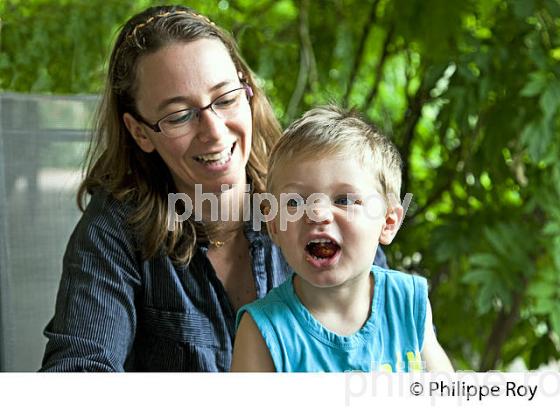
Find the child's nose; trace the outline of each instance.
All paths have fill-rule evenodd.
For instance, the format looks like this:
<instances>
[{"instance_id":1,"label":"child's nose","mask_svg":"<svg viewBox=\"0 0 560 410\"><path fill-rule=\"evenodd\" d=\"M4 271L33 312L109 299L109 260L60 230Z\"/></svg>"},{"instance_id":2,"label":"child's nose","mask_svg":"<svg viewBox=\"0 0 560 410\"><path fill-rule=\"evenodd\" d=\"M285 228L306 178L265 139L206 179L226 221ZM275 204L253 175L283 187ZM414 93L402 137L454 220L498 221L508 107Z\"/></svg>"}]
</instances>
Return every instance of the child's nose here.
<instances>
[{"instance_id":1,"label":"child's nose","mask_svg":"<svg viewBox=\"0 0 560 410\"><path fill-rule=\"evenodd\" d=\"M305 214L306 214L306 219L307 223L312 224L327 224L333 222L333 214L329 206L323 206L325 205L321 206L307 207Z\"/></svg>"}]
</instances>

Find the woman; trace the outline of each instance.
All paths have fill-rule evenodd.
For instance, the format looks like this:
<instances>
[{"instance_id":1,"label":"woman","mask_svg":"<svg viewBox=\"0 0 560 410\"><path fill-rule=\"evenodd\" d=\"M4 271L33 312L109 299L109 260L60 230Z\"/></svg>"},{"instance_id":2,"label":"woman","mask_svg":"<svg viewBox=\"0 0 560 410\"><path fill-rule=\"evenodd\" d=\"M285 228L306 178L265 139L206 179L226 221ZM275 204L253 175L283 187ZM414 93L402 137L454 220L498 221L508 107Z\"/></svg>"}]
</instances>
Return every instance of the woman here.
<instances>
[{"instance_id":1,"label":"woman","mask_svg":"<svg viewBox=\"0 0 560 410\"><path fill-rule=\"evenodd\" d=\"M251 221L243 223L245 183L255 192L264 191L267 155L280 130L271 108L248 67L240 56L234 41L225 31L191 9L180 6L152 7L129 20L120 32L111 56L106 87L97 117L97 126L89 156L89 167L77 197L82 211L87 194L92 197L68 244L54 317L44 330L48 340L42 370L57 371L226 371L230 367L236 310L241 306L262 296L284 280L289 270L278 249L274 247L265 232L253 230ZM190 218L168 230L168 193L184 193L195 199L195 193L216 194L222 212L226 208L229 219L216 222L211 220L211 201L202 202L202 223Z\"/></svg>"}]
</instances>

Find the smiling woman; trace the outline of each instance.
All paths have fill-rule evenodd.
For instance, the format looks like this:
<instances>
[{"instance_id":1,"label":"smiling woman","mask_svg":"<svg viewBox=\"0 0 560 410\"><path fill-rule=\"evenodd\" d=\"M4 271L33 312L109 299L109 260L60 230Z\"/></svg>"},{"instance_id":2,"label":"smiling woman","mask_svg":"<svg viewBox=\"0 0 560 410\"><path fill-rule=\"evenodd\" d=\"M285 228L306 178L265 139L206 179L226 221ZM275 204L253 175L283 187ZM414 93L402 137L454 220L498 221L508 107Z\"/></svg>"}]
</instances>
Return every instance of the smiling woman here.
<instances>
[{"instance_id":1,"label":"smiling woman","mask_svg":"<svg viewBox=\"0 0 560 410\"><path fill-rule=\"evenodd\" d=\"M65 255L55 314L45 331L48 340L42 370L57 371L91 370L96 371L224 371L230 368L236 314L240 307L259 298L284 281L290 269L265 232L255 232L251 222L243 223L245 184L250 183L253 193L264 192L268 151L281 132L271 108L248 66L243 61L231 36L204 16L182 6L153 7L131 18L121 31L113 48L105 90L97 115L97 125L90 150L87 172L78 195L79 204L84 213L69 242ZM168 193L183 193L194 198L196 185L204 193L218 196L230 219L214 223L209 220L210 201L203 202L202 223L189 219L168 230ZM179 203L175 211L182 213Z\"/></svg>"},{"instance_id":2,"label":"smiling woman","mask_svg":"<svg viewBox=\"0 0 560 410\"><path fill-rule=\"evenodd\" d=\"M246 183L245 167L248 161L251 147L251 113L246 88L241 84L245 75L237 70L223 43L212 39L202 39L187 43L172 44L141 58L138 64L138 89L135 108L147 118L163 118L157 122L163 126L160 132L156 132L129 113L124 113L124 122L138 145L146 153L157 151L168 167L178 190L194 197L194 184L202 184L203 192L219 192L222 184L242 186ZM219 105L214 108L216 100L229 109L224 109ZM211 109L188 108L205 106ZM198 58L193 61L193 54Z\"/></svg>"}]
</instances>

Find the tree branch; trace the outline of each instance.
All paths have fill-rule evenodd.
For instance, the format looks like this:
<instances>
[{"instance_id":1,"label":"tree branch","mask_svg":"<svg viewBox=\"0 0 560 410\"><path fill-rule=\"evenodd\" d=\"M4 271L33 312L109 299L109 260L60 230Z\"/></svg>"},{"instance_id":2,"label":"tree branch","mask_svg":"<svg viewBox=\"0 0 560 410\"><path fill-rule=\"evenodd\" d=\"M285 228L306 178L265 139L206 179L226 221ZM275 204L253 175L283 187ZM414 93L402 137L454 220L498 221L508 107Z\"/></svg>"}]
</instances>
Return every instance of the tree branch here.
<instances>
[{"instance_id":1,"label":"tree branch","mask_svg":"<svg viewBox=\"0 0 560 410\"><path fill-rule=\"evenodd\" d=\"M409 98L408 108L403 121L403 129L401 146L399 150L403 160L403 170L402 175L403 187L406 191L410 184L409 168L411 147L415 132L416 127L421 117L423 104L427 101L429 93L424 86L424 78L422 78L422 82L413 98Z\"/></svg>"},{"instance_id":2,"label":"tree branch","mask_svg":"<svg viewBox=\"0 0 560 410\"><path fill-rule=\"evenodd\" d=\"M343 106L347 107L348 105L350 94L358 72L363 60L364 56L364 48L370 33L374 25L376 18L377 7L380 0L374 0L370 12L363 29L362 34L360 38L358 43L358 47L356 52L352 69L349 78L347 85L346 91L343 98Z\"/></svg>"},{"instance_id":3,"label":"tree branch","mask_svg":"<svg viewBox=\"0 0 560 410\"><path fill-rule=\"evenodd\" d=\"M316 64L309 33L308 16L309 4L309 0L301 0L300 5L299 22L300 50L300 64L296 86L288 104L287 113L288 120L294 117L305 91L305 88L308 82L308 78L311 77L312 88L316 86L317 81Z\"/></svg>"},{"instance_id":4,"label":"tree branch","mask_svg":"<svg viewBox=\"0 0 560 410\"><path fill-rule=\"evenodd\" d=\"M363 110L366 111L371 105L373 101L377 94L379 86L381 82L382 75L385 62L389 54L388 52L388 48L393 36L394 32L394 23L389 28L383 44L382 51L379 61L377 65L374 79L374 83L371 89L366 98L366 100L363 106Z\"/></svg>"},{"instance_id":5,"label":"tree branch","mask_svg":"<svg viewBox=\"0 0 560 410\"><path fill-rule=\"evenodd\" d=\"M483 354L479 368L479 372L486 372L496 368L501 352L502 347L512 330L518 319L521 305L524 295L524 291L527 287L528 279L522 276L521 290L514 293L512 307L508 313L503 307L495 320Z\"/></svg>"},{"instance_id":6,"label":"tree branch","mask_svg":"<svg viewBox=\"0 0 560 410\"><path fill-rule=\"evenodd\" d=\"M430 92L441 77L443 70L441 67L430 66L429 61L426 61L418 68L417 73L419 73L420 83L414 96L410 96L408 90L412 79L414 75L411 70L406 69L406 76L407 80L405 88L407 96L407 104L408 108L401 124L397 129L402 129L402 137L399 149L403 160L402 185L405 190L410 186L410 174L409 176L410 153L412 144L415 134L416 127L422 115L422 109L424 105L432 100ZM438 75L429 75L429 69L441 69ZM423 68L428 66L428 70Z\"/></svg>"}]
</instances>

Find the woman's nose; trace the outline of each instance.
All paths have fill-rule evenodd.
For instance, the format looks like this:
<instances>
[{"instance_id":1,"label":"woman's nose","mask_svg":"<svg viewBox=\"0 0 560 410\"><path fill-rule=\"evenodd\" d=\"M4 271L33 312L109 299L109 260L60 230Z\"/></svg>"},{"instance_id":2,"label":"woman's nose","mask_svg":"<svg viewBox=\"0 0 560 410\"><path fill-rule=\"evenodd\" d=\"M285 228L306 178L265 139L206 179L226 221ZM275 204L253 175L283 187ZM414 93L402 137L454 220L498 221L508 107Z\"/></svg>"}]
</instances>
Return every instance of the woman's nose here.
<instances>
[{"instance_id":1,"label":"woman's nose","mask_svg":"<svg viewBox=\"0 0 560 410\"><path fill-rule=\"evenodd\" d=\"M307 207L305 213L306 222L310 224L330 224L333 220L333 215L332 211L329 206L323 205L319 206Z\"/></svg>"},{"instance_id":2,"label":"woman's nose","mask_svg":"<svg viewBox=\"0 0 560 410\"><path fill-rule=\"evenodd\" d=\"M225 136L227 132L227 127L223 119L218 116L212 109L207 109L199 113L198 124L198 139L202 142L209 142L219 140Z\"/></svg>"}]
</instances>

